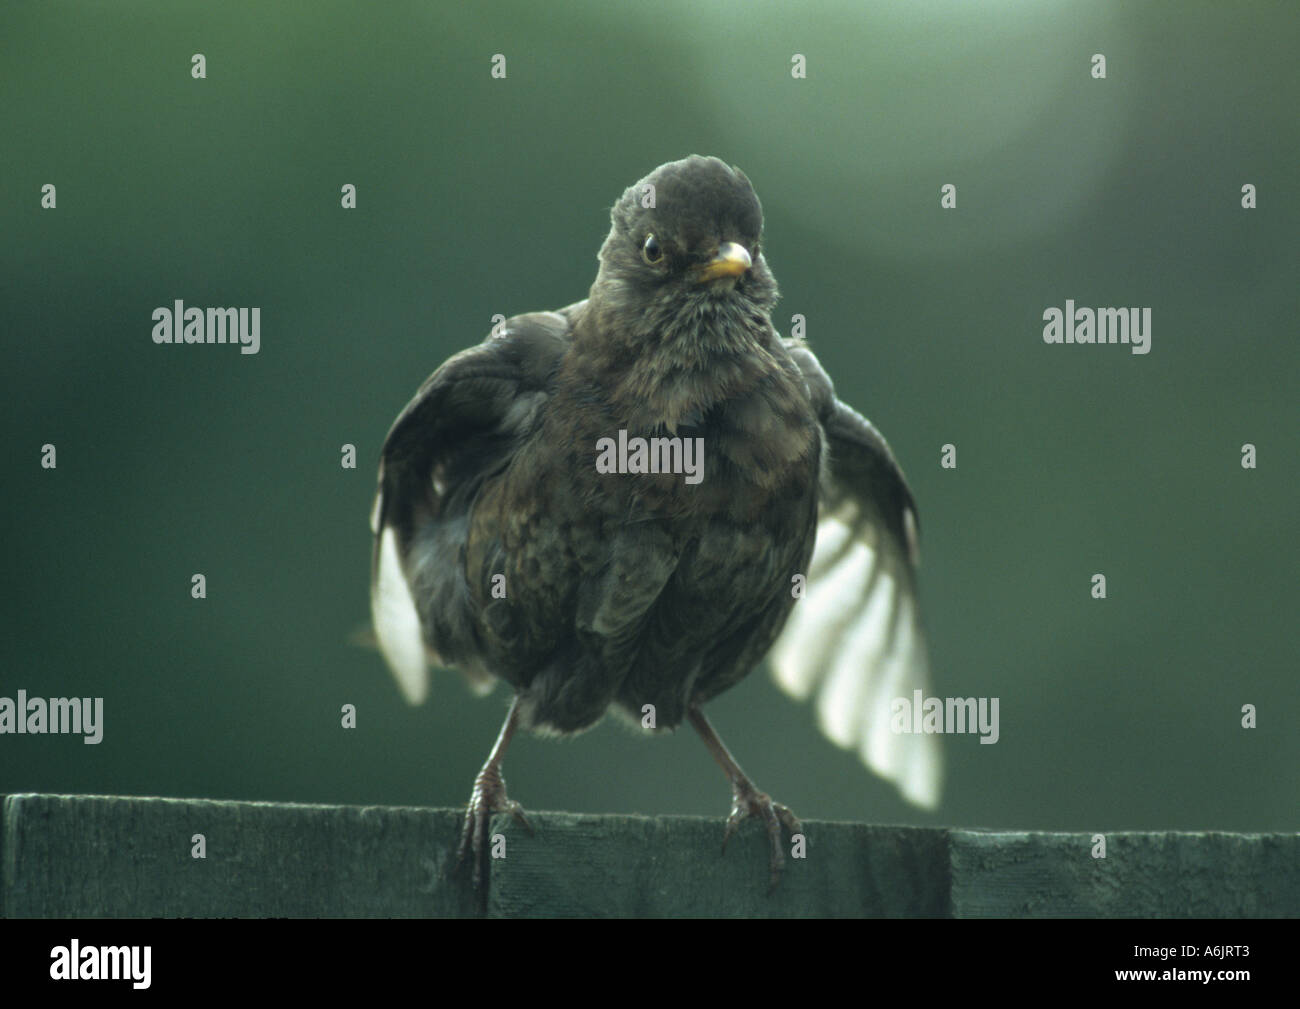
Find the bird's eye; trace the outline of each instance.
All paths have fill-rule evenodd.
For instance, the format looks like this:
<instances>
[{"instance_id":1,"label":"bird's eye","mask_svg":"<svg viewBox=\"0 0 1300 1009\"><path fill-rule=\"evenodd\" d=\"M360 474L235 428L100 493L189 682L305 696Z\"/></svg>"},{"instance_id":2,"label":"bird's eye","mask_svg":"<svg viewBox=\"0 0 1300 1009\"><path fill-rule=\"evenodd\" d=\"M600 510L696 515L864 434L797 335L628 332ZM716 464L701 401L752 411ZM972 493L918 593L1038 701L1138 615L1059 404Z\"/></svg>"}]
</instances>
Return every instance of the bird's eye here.
<instances>
[{"instance_id":1,"label":"bird's eye","mask_svg":"<svg viewBox=\"0 0 1300 1009\"><path fill-rule=\"evenodd\" d=\"M642 248L642 257L647 264L653 265L658 263L663 257L663 251L658 241L653 234L648 234Z\"/></svg>"}]
</instances>

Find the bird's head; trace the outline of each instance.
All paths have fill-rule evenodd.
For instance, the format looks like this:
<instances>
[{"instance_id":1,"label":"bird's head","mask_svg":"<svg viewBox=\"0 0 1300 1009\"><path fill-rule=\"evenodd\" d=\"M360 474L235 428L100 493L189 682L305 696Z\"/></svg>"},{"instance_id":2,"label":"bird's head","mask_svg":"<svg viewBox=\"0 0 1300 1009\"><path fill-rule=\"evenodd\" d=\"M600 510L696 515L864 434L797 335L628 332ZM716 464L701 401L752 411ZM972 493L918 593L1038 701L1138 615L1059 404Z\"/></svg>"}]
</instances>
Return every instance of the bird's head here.
<instances>
[{"instance_id":1,"label":"bird's head","mask_svg":"<svg viewBox=\"0 0 1300 1009\"><path fill-rule=\"evenodd\" d=\"M777 287L761 253L762 209L758 198L745 174L716 158L694 155L662 165L624 192L611 211L612 228L599 254L600 270L591 294L602 310L620 316L620 321L647 336L652 331L662 336L685 327L689 319L707 332L709 316L767 315L778 299Z\"/></svg>"}]
</instances>

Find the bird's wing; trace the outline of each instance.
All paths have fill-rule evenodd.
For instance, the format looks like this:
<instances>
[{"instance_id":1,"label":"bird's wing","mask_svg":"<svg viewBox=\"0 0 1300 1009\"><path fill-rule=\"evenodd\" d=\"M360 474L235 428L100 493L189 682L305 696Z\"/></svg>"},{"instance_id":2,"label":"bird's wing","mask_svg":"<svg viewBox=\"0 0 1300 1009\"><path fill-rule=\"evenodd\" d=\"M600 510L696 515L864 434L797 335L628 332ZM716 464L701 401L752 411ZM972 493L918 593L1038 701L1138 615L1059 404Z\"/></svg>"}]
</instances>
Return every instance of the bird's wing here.
<instances>
[{"instance_id":1,"label":"bird's wing","mask_svg":"<svg viewBox=\"0 0 1300 1009\"><path fill-rule=\"evenodd\" d=\"M894 699L905 698L910 710L916 689L928 696L928 662L918 604L916 576L918 561L916 509L905 479L883 436L865 418L836 398L829 378L807 346L787 340L787 347L807 381L824 433L818 530L804 596L796 605L771 654L774 675L783 690L801 700L815 694L820 727L837 745L856 750L868 768L896 784L905 799L929 809L937 805L941 783L941 752L935 735L890 731Z\"/></svg>"},{"instance_id":2,"label":"bird's wing","mask_svg":"<svg viewBox=\"0 0 1300 1009\"><path fill-rule=\"evenodd\" d=\"M425 382L394 423L382 448L377 495L370 520L374 539L371 582L371 615L379 646L408 702L421 703L428 693L428 660L433 643L423 627L411 585L415 577L410 547L419 538L420 598L430 595L440 602L463 598L463 578L453 551L463 539L468 510L484 480L505 466L525 436L530 433L548 396L549 381L568 343L571 315L580 305L554 313L536 313L507 319L501 332L445 361Z\"/></svg>"}]
</instances>

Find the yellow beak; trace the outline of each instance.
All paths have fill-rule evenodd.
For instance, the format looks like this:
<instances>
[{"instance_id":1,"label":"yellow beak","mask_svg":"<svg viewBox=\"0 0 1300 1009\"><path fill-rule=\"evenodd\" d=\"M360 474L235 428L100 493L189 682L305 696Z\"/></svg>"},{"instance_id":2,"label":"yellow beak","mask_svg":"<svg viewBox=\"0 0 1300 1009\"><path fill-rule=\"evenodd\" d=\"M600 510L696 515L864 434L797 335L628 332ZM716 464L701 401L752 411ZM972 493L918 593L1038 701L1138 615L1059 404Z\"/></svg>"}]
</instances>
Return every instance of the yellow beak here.
<instances>
[{"instance_id":1,"label":"yellow beak","mask_svg":"<svg viewBox=\"0 0 1300 1009\"><path fill-rule=\"evenodd\" d=\"M698 268L697 281L701 283L725 277L737 277L750 269L752 265L752 260L747 250L737 243L727 242L720 245L715 255L709 262Z\"/></svg>"}]
</instances>

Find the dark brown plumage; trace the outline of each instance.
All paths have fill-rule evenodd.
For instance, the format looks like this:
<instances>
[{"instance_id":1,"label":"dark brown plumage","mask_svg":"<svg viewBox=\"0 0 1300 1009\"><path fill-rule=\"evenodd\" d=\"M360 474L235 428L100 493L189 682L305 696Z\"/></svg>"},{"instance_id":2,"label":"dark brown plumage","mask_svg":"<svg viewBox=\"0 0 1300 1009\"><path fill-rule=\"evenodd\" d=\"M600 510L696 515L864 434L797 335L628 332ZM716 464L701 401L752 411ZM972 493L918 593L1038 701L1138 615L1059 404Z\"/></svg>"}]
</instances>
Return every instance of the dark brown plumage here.
<instances>
[{"instance_id":1,"label":"dark brown plumage","mask_svg":"<svg viewBox=\"0 0 1300 1009\"><path fill-rule=\"evenodd\" d=\"M374 518L373 614L380 645L411 700L423 699L427 661L460 668L479 685L503 678L516 694L497 746L474 786L462 850L473 849L477 874L492 811L523 812L507 798L499 764L515 726L569 734L592 726L612 708L638 721L650 704L659 730L691 720L729 776L735 797L727 837L745 815L759 816L771 835L773 879L782 864L781 824L797 832L795 817L752 786L709 727L699 706L745 677L767 653L799 600L798 577L809 573L820 514L849 530L838 564L854 545L873 548L874 568L857 581L861 602L890 577L894 602L912 603L915 522L911 497L885 442L866 421L835 399L829 380L806 346L780 338L769 321L778 290L761 252L762 210L747 177L714 158L693 157L662 166L617 201L589 299L553 312L515 316L497 336L452 357L429 378L395 423L384 446ZM598 468L599 443L624 437L699 439L704 459L696 482L679 473L610 473ZM895 604L885 626L893 649L906 638L912 680L925 671L913 606L901 625ZM787 688L808 692L819 673L796 667ZM654 186L655 207L641 206L646 182Z\"/></svg>"}]
</instances>

